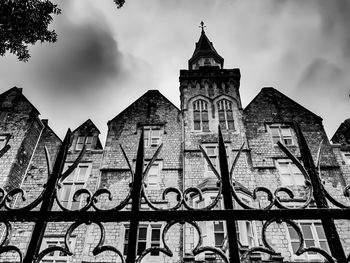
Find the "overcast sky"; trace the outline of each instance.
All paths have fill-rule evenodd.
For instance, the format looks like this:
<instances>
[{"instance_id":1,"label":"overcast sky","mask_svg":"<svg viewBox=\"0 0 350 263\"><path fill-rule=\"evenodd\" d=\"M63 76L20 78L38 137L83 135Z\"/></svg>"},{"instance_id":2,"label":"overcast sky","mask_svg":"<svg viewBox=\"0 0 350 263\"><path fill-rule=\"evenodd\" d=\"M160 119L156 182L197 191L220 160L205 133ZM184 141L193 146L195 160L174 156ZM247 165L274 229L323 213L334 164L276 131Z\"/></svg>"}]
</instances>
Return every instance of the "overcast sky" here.
<instances>
[{"instance_id":1,"label":"overcast sky","mask_svg":"<svg viewBox=\"0 0 350 263\"><path fill-rule=\"evenodd\" d=\"M185 69L200 35L199 22L205 21L207 35L220 55L225 59L224 68L240 68L242 76L240 90L244 108L258 93L262 87L272 86L323 118L327 134L330 138L342 121L350 116L350 0L310 0L306 1L280 0L128 0L122 9L117 9L112 0L55 0L62 10L62 15L55 16L52 26L58 33L58 41L53 44L38 44L31 49L31 58L28 63L19 62L13 54L0 57L0 93L14 86L22 87L24 95L33 103L57 134L62 138L67 128L74 129L90 117L102 133L101 140L105 141L107 122L149 89L157 89L179 107L179 69Z\"/></svg>"}]
</instances>

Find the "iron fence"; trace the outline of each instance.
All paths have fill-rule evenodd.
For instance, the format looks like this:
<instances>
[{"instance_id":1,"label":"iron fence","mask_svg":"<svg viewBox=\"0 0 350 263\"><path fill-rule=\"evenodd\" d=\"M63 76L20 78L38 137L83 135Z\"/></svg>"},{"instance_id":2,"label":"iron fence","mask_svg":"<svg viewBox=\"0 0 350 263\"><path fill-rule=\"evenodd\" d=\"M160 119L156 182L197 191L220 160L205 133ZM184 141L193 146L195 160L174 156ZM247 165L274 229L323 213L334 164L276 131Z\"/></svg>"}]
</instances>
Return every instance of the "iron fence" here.
<instances>
[{"instance_id":1,"label":"iron fence","mask_svg":"<svg viewBox=\"0 0 350 263\"><path fill-rule=\"evenodd\" d=\"M77 211L70 211L61 204L57 194L59 186L79 164L85 151L85 146L79 156L68 170L64 172L64 167L70 142L71 133L68 131L58 153L55 163L51 165L48 150L45 148L49 176L43 191L33 202L23 207L12 208L10 204L15 195L24 195L24 189L15 189L8 192L0 188L0 222L5 228L5 235L0 245L0 255L7 252L13 252L17 253L21 263L40 262L43 257L54 251L59 251L67 255L72 255L69 240L74 230L81 225L94 223L100 228L101 236L97 245L93 250L93 256L109 250L119 256L121 261L129 263L140 262L147 255L156 251L172 258L173 252L167 244L165 238L166 234L173 225L187 223L194 227L198 233L199 239L197 244L192 251L194 256L204 252L214 253L225 262L247 262L253 253L264 253L274 256L281 255L268 242L266 236L267 228L273 223L286 223L296 231L299 239L299 244L295 254L300 255L310 252L321 254L328 262L346 263L350 261L350 255L345 255L334 221L338 219L350 219L350 208L334 199L326 190L320 179L320 167L321 145L319 149L316 162L314 162L306 141L298 125L295 125L301 156L301 162L282 144L278 143L279 147L294 163L300 170L305 178L305 187L307 191L307 195L302 205L292 209L284 204L278 196L282 193L287 194L290 198L294 197L292 190L286 187L279 187L273 192L265 187L256 187L253 192L253 199L260 193L267 195L267 203L265 207L257 209L241 200L235 189L234 169L242 151L243 145L235 157L232 166L228 167L225 144L219 127L218 143L220 170L216 169L204 149L200 147L204 157L218 179L218 192L216 197L209 206L198 209L192 207L188 198L192 194L196 194L201 197L202 193L199 188L191 187L183 191L172 186L164 190L163 196L173 192L177 197L177 202L173 207L166 209L157 208L146 195L144 180L162 148L161 144L144 170L144 136L142 131L138 147L135 173L125 151L121 148L132 177L129 193L126 198L115 207L104 211L97 205L98 199L102 194L111 197L111 192L107 189L100 189L93 193L86 189L81 189L74 193L74 199L82 195L87 195L86 204ZM153 247L145 249L139 256L136 251L139 226L141 221L166 221L162 234L163 247ZM257 220L263 222L261 237L263 245L249 248L242 253L234 224L238 220ZM218 248L203 245L200 226L196 222L218 220L226 222L226 228L227 252ZM302 231L294 220L315 219L321 220L331 253L319 247L307 247ZM126 257L114 246L104 244L105 238L104 222L124 222L129 221L130 227L128 241L128 248ZM51 222L73 222L66 232L64 246L53 246L40 251L47 224ZM24 254L16 245L8 245L11 234L11 227L14 222L24 223L35 222L28 248ZM142 198L152 210L143 212L140 208ZM222 197L225 209L213 210ZM309 209L305 212L313 200L316 204L318 209ZM61 211L53 211L54 201L59 205ZM238 203L243 209L234 209L234 202ZM131 203L131 211L122 210ZM349 196L349 186L344 191L345 196ZM328 208L328 201L332 203L336 208ZM0 151L3 155L8 148Z\"/></svg>"}]
</instances>

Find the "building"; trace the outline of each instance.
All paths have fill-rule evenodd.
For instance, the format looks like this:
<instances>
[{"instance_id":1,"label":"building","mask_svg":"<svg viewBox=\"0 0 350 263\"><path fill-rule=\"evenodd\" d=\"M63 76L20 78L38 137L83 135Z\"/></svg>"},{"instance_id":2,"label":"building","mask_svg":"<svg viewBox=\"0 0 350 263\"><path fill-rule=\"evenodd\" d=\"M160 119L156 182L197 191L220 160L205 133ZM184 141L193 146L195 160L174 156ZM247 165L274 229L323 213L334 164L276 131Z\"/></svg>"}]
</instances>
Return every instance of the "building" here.
<instances>
[{"instance_id":1,"label":"building","mask_svg":"<svg viewBox=\"0 0 350 263\"><path fill-rule=\"evenodd\" d=\"M309 193L303 175L278 146L276 142L281 141L295 156L300 157L297 135L293 123L298 122L315 159L321 141L322 145L321 173L326 188L338 201L346 204L348 200L341 193L349 182L349 164L343 160L349 155L349 138L344 139L341 131L337 132L330 143L323 128L322 119L274 88L264 88L244 109L241 104L240 91L240 69L224 69L224 60L218 53L203 29L192 56L188 62L188 69L180 71L180 110L157 90L150 90L108 122L108 132L104 149L99 139L99 130L89 119L72 132L65 170L69 169L85 144L86 152L79 164L62 182L57 194L59 202L52 209L75 210L85 206L87 192L73 200L74 193L81 188L93 193L100 189L108 189L114 199L109 199L107 194L99 195L97 205L99 209L110 209L123 202L123 210L130 210L128 199L131 178L129 164L134 170L138 140L144 130L145 167L162 143L161 151L149 169L145 182L145 193L147 197L141 204L141 209L169 209L176 204L176 195L170 192L163 198L163 193L168 188L177 188L183 193L187 190L188 206L197 209L208 207L219 209L224 206L218 192L217 178L211 167L218 168L218 125L221 128L226 148L228 162L230 165L241 148L241 154L234 171L235 190L242 203L235 203L236 209L246 205L263 208L268 200L264 193L253 199L254 188L267 187L273 192L281 186L292 188L295 195L293 199L286 194L279 195L281 202L290 207L301 207ZM28 200L21 202L14 200L11 205L18 207L31 203L39 194L47 179L47 170L44 147L48 147L53 162L62 142L48 126L48 122L39 118L39 113L18 88L13 88L0 95L0 141L3 155L0 159L2 187L7 191L20 186L28 192ZM171 258L158 251L151 251L142 262L221 262L217 255L207 252L194 256L193 252L200 235L204 245L214 247L225 253L227 249L226 232L224 221L207 221L198 223L201 233L189 224L176 224L166 233L165 242L174 250ZM100 228L93 224L82 224L74 231L70 240L74 255L68 256L58 251L50 252L42 262L121 262L117 253L105 252L94 258L93 251L101 237ZM271 256L255 253L250 258L250 262L321 262L325 259L319 254L310 252L299 256L294 255L299 241L292 227L284 223L271 225L265 234L268 241L281 255ZM251 247L262 246L262 223L258 221L236 221L237 235L242 253ZM141 222L137 250L138 256L147 248L164 246L161 236L166 222ZM128 234L131 228L128 222L104 224L106 232L105 245L113 246L125 256L128 249ZM316 220L302 220L297 223L304 235L307 246L314 246L329 250L321 223ZM72 223L50 223L46 230L42 248L63 244L66 231ZM25 251L33 225L28 224L24 231L19 224L15 223L10 243ZM339 220L337 225L345 251L350 251L349 223ZM12 262L16 260L15 252L2 255L4 261ZM205 151L213 167L204 158L200 146Z\"/></svg>"}]
</instances>

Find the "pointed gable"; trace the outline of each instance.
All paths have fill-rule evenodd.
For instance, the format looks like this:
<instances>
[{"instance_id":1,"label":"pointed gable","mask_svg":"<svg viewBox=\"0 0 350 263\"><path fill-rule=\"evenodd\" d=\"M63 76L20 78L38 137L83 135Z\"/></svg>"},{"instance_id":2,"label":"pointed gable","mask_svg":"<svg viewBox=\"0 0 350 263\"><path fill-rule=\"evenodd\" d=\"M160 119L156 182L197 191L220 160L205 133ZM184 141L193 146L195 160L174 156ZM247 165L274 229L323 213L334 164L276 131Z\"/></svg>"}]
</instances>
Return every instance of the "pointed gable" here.
<instances>
[{"instance_id":1,"label":"pointed gable","mask_svg":"<svg viewBox=\"0 0 350 263\"><path fill-rule=\"evenodd\" d=\"M322 165L333 167L337 166L336 160L330 145L322 123L322 118L313 113L285 95L273 88L263 88L260 93L256 96L244 110L245 122L247 139L252 152L252 159L254 167L275 167L275 159L284 158L286 157L275 143L274 136L272 127L282 127L288 135L291 142L288 147L295 155L300 156L296 133L293 124L294 121L298 122L314 158L316 159L318 149L321 142L323 142L323 156L327 156L327 158L322 158ZM285 135L280 135L280 141L282 136L284 140Z\"/></svg>"},{"instance_id":2,"label":"pointed gable","mask_svg":"<svg viewBox=\"0 0 350 263\"><path fill-rule=\"evenodd\" d=\"M346 119L338 128L331 140L333 144L342 144L342 145L346 144L350 144L350 119Z\"/></svg>"},{"instance_id":3,"label":"pointed gable","mask_svg":"<svg viewBox=\"0 0 350 263\"><path fill-rule=\"evenodd\" d=\"M33 114L37 117L40 113L39 112L28 99L24 96L22 92L22 88L14 87L13 87L0 95L0 109L1 111L22 112L28 114Z\"/></svg>"},{"instance_id":4,"label":"pointed gable","mask_svg":"<svg viewBox=\"0 0 350 263\"><path fill-rule=\"evenodd\" d=\"M101 150L102 146L101 142L99 138L100 131L99 130L96 126L91 120L92 119L89 119L75 129L72 133L73 138L72 139L72 147L76 150L80 151L81 150L83 145L85 144L87 150L93 149L94 150Z\"/></svg>"}]
</instances>

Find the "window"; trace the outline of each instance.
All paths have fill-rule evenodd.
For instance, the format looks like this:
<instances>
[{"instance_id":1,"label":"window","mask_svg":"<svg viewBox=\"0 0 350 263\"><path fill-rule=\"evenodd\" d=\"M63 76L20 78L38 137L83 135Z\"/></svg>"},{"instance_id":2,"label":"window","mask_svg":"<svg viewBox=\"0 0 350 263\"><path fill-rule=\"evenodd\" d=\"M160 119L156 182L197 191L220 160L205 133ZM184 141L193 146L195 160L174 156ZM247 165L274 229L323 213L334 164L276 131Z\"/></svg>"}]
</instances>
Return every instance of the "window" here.
<instances>
[{"instance_id":1,"label":"window","mask_svg":"<svg viewBox=\"0 0 350 263\"><path fill-rule=\"evenodd\" d=\"M210 145L209 143L208 145L204 145L203 149L204 148L211 162L216 169L219 169L220 165L219 164L219 160L218 155L219 157L218 150L218 146L214 144ZM209 164L205 161L205 166L206 176L212 176L213 174ZM228 154L228 146L226 146L226 154ZM227 155L227 158L229 164L229 155Z\"/></svg>"},{"instance_id":2,"label":"window","mask_svg":"<svg viewBox=\"0 0 350 263\"><path fill-rule=\"evenodd\" d=\"M141 225L139 226L139 230L137 244L137 248L136 252L138 256L139 255L147 248L152 247L160 247L161 226L163 225L159 224L151 224L149 225ZM130 227L129 225L125 225L124 240L124 245L123 254L127 256L128 247L129 235ZM152 256L159 256L159 251L153 251L149 254Z\"/></svg>"},{"instance_id":3,"label":"window","mask_svg":"<svg viewBox=\"0 0 350 263\"><path fill-rule=\"evenodd\" d=\"M82 149L85 144L86 146L86 150L90 150L92 147L93 140L93 136L78 136L76 146L76 150L80 150Z\"/></svg>"},{"instance_id":4,"label":"window","mask_svg":"<svg viewBox=\"0 0 350 263\"><path fill-rule=\"evenodd\" d=\"M52 251L43 258L41 262L46 263L67 263L70 257L64 253L60 251ZM64 238L63 236L61 237L44 237L43 240L41 247L41 251L47 248L57 246L65 248L64 247ZM70 247L74 252L75 242L75 238L71 238L70 241Z\"/></svg>"},{"instance_id":5,"label":"window","mask_svg":"<svg viewBox=\"0 0 350 263\"><path fill-rule=\"evenodd\" d=\"M160 127L155 127L145 126L144 129L144 143L145 147L156 146L160 144L161 143L161 139L162 129L161 131Z\"/></svg>"},{"instance_id":6,"label":"window","mask_svg":"<svg viewBox=\"0 0 350 263\"><path fill-rule=\"evenodd\" d=\"M272 138L274 145L277 145L278 140L279 141L287 146L294 145L292 134L291 127L285 125L277 124L273 124L269 126Z\"/></svg>"},{"instance_id":7,"label":"window","mask_svg":"<svg viewBox=\"0 0 350 263\"><path fill-rule=\"evenodd\" d=\"M225 99L221 99L223 100L218 101L217 105L218 109L219 123L221 129L228 130L235 130L234 123L233 113L233 109L232 102Z\"/></svg>"},{"instance_id":8,"label":"window","mask_svg":"<svg viewBox=\"0 0 350 263\"><path fill-rule=\"evenodd\" d=\"M302 220L296 222L303 234L305 242L306 247L314 246L319 247L330 253L329 247L328 246L326 237L321 222L315 221L300 221ZM300 256L296 256L295 253L297 250L300 242L296 231L291 226L287 225L288 227L288 232L290 240L289 239L291 251L293 252L292 258L309 262L311 260L318 260L324 259L320 254L313 252L309 252L305 253Z\"/></svg>"},{"instance_id":9,"label":"window","mask_svg":"<svg viewBox=\"0 0 350 263\"><path fill-rule=\"evenodd\" d=\"M4 148L6 145L8 140L8 136L4 135L0 135L0 150Z\"/></svg>"},{"instance_id":10,"label":"window","mask_svg":"<svg viewBox=\"0 0 350 263\"><path fill-rule=\"evenodd\" d=\"M193 102L194 123L194 130L203 131L209 131L209 127L208 110L208 103L205 101L200 99Z\"/></svg>"},{"instance_id":11,"label":"window","mask_svg":"<svg viewBox=\"0 0 350 263\"><path fill-rule=\"evenodd\" d=\"M147 187L152 189L157 188L159 187L160 177L160 164L158 163L153 163L153 165L151 166L145 181L147 185ZM145 167L145 169L147 165L146 163Z\"/></svg>"},{"instance_id":12,"label":"window","mask_svg":"<svg viewBox=\"0 0 350 263\"><path fill-rule=\"evenodd\" d=\"M303 175L296 165L294 164L289 160L278 160L277 163L277 167L279 171L282 185L288 186L297 185L304 185L305 181L305 179Z\"/></svg>"},{"instance_id":13,"label":"window","mask_svg":"<svg viewBox=\"0 0 350 263\"><path fill-rule=\"evenodd\" d=\"M248 221L242 220L244 221L235 221L236 229L237 233L237 237L241 244L250 247L256 246L255 245L254 226L252 221ZM223 221L214 221L213 224L214 235L214 239L215 247L219 248L223 248L226 238L226 227ZM221 211L222 207L222 200L219 200L218 204L213 208ZM211 202L213 202L215 198L216 197L211 197ZM243 201L248 199L241 198Z\"/></svg>"},{"instance_id":14,"label":"window","mask_svg":"<svg viewBox=\"0 0 350 263\"><path fill-rule=\"evenodd\" d=\"M87 180L89 175L91 172L91 165L88 163L81 163L63 182L62 188L60 190L59 195L59 199L62 205L66 208L72 210L76 210L80 208L81 206L81 200L73 201L73 197L75 192L80 189L84 188L84 186ZM67 165L67 170L69 166L70 165Z\"/></svg>"}]
</instances>

